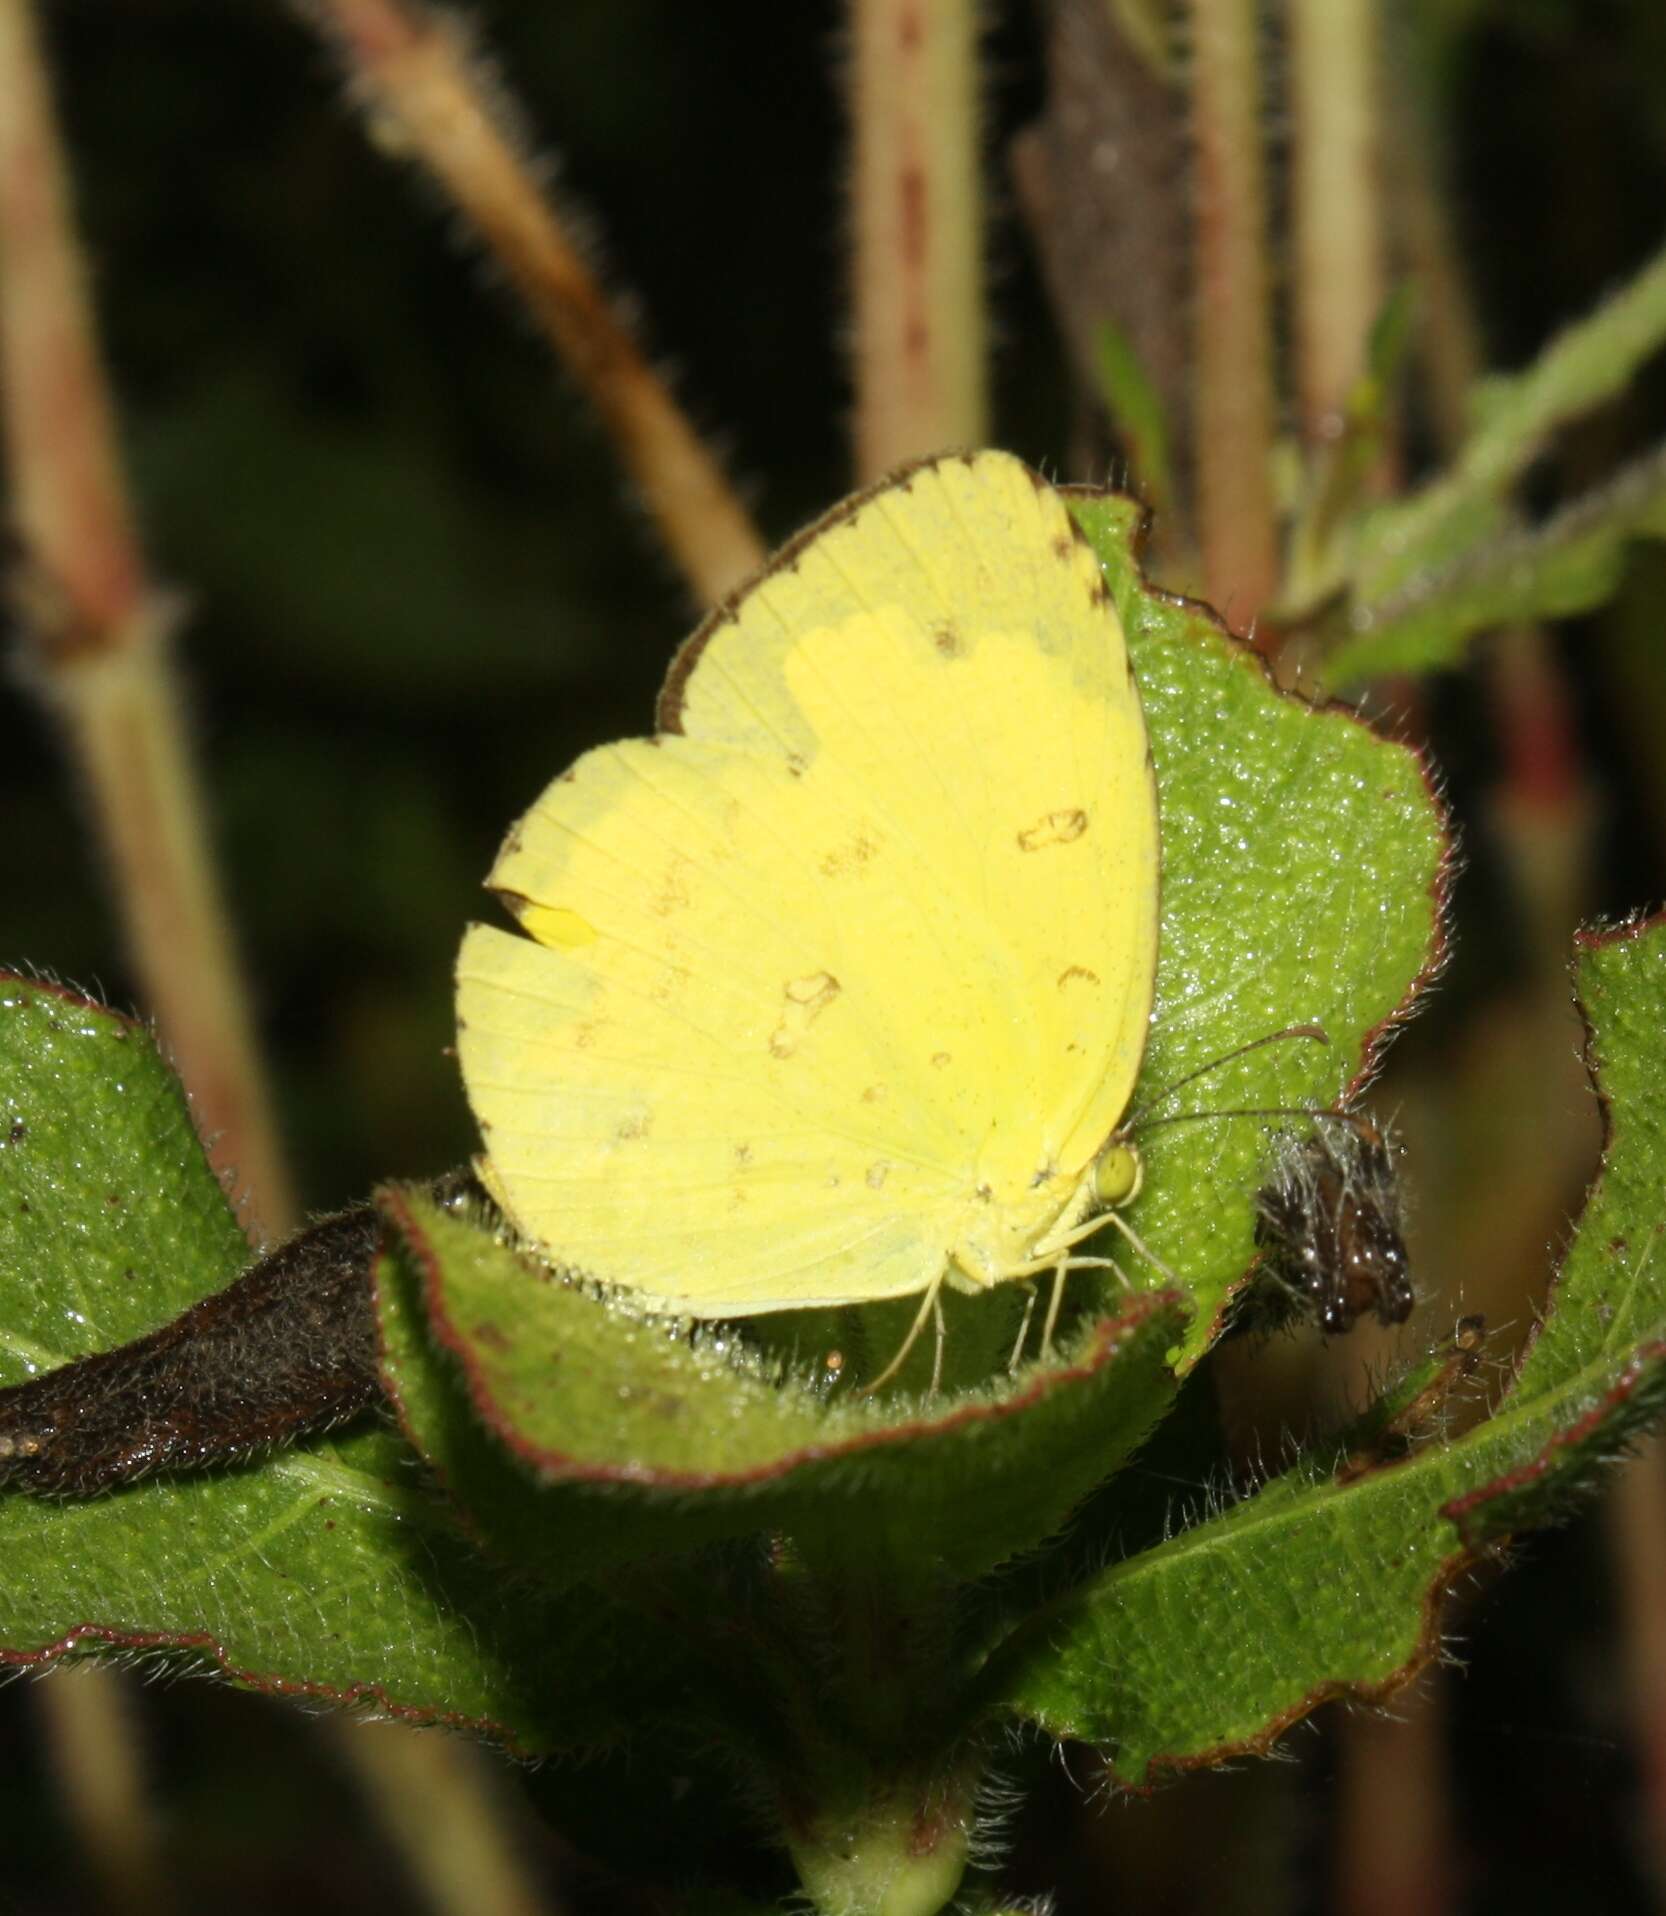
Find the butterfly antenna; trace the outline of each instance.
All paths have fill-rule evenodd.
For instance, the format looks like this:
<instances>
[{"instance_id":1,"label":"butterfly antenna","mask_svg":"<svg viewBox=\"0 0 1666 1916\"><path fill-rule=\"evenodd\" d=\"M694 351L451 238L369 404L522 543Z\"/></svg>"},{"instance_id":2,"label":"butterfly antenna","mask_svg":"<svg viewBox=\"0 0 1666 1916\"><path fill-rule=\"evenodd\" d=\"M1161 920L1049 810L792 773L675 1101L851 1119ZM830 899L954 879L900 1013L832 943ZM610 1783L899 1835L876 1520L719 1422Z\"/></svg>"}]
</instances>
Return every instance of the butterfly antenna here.
<instances>
[{"instance_id":1,"label":"butterfly antenna","mask_svg":"<svg viewBox=\"0 0 1666 1916\"><path fill-rule=\"evenodd\" d=\"M1367 1132L1380 1137L1378 1127L1363 1114L1330 1107L1308 1106L1262 1106L1231 1108L1199 1112L1176 1113L1150 1120L1145 1127L1149 1129L1182 1122L1209 1122L1221 1119L1248 1117L1297 1117L1316 1121L1327 1121L1346 1125L1362 1136Z\"/></svg>"},{"instance_id":2,"label":"butterfly antenna","mask_svg":"<svg viewBox=\"0 0 1666 1916\"><path fill-rule=\"evenodd\" d=\"M1328 1045L1330 1041L1327 1032L1317 1022L1290 1026L1257 1038L1195 1068L1144 1100L1124 1122L1122 1129L1127 1131L1143 1121L1150 1110L1166 1101L1191 1083L1260 1048L1291 1039L1305 1039Z\"/></svg>"}]
</instances>

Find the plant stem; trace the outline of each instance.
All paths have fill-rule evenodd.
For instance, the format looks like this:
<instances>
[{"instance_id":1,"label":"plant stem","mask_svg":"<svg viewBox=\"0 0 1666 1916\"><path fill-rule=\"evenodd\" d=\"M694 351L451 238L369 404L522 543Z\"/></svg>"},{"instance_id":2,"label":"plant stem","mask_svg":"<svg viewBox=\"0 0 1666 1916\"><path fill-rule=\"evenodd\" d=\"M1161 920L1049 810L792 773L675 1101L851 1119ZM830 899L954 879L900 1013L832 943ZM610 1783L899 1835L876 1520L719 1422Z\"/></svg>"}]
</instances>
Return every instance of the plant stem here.
<instances>
[{"instance_id":1,"label":"plant stem","mask_svg":"<svg viewBox=\"0 0 1666 1916\"><path fill-rule=\"evenodd\" d=\"M35 1688L55 1784L78 1849L97 1886L99 1907L117 1916L154 1916L175 1906L167 1884L140 1751L130 1709L131 1692L114 1671L89 1662L69 1662Z\"/></svg>"},{"instance_id":2,"label":"plant stem","mask_svg":"<svg viewBox=\"0 0 1666 1916\"><path fill-rule=\"evenodd\" d=\"M1194 326L1197 390L1196 445L1199 517L1205 593L1237 631L1248 631L1276 586L1278 561L1271 463L1274 405L1264 174L1260 121L1261 96L1255 0L1190 0L1191 19L1194 194Z\"/></svg>"},{"instance_id":3,"label":"plant stem","mask_svg":"<svg viewBox=\"0 0 1666 1916\"><path fill-rule=\"evenodd\" d=\"M1442 177L1441 155L1426 78L1417 72L1405 17L1390 11L1383 24L1392 31L1389 46L1390 81L1378 93L1385 124L1381 151L1395 272L1409 272L1416 286L1417 314L1415 351L1426 373L1428 403L1438 441L1449 450L1460 442L1469 425L1471 390L1483 369L1483 350Z\"/></svg>"},{"instance_id":4,"label":"plant stem","mask_svg":"<svg viewBox=\"0 0 1666 1916\"><path fill-rule=\"evenodd\" d=\"M26 552L23 570L33 678L64 727L72 761L83 781L145 995L190 1091L214 1161L254 1195L261 1222L274 1233L287 1228L293 1207L217 886L166 644L167 608L147 578L118 457L111 408L96 341L39 46L24 0L0 0L0 382L14 519Z\"/></svg>"},{"instance_id":5,"label":"plant stem","mask_svg":"<svg viewBox=\"0 0 1666 1916\"><path fill-rule=\"evenodd\" d=\"M1329 1905L1337 1916L1396 1916L1415 1910L1422 1916L1439 1916L1458 1907L1458 1867L1450 1817L1454 1786L1447 1755L1446 1687L1438 1684L1417 1687L1395 1700L1395 1720L1355 1712L1338 1721L1340 1785L1337 1812L1336 1876Z\"/></svg>"},{"instance_id":6,"label":"plant stem","mask_svg":"<svg viewBox=\"0 0 1666 1916\"><path fill-rule=\"evenodd\" d=\"M429 1908L439 1916L557 1916L558 1906L535 1891L512 1837L505 1792L476 1749L429 1732L338 1717L330 1720L336 1746L369 1799L383 1828L394 1840Z\"/></svg>"},{"instance_id":7,"label":"plant stem","mask_svg":"<svg viewBox=\"0 0 1666 1916\"><path fill-rule=\"evenodd\" d=\"M1294 300L1298 362L1297 383L1304 433L1312 445L1332 441L1342 429L1344 401L1365 367L1370 332L1383 302L1383 252L1377 167L1378 29L1376 0L1290 0L1289 25L1294 122L1292 185L1294 228Z\"/></svg>"},{"instance_id":8,"label":"plant stem","mask_svg":"<svg viewBox=\"0 0 1666 1916\"><path fill-rule=\"evenodd\" d=\"M168 653L169 605L148 581L116 448L113 413L98 349L40 49L25 0L0 0L0 388L15 521L27 554L20 581L36 684L60 718L111 866L112 883L143 986L221 1168L234 1169L266 1231L281 1236L295 1217L215 874L182 715L183 699ZM140 1887L165 1879L153 1828L140 1800L139 1765L115 1689L117 1672L90 1668L41 1688L47 1730L79 1842L100 1878ZM454 1747L411 1733L406 1750L390 1757L391 1738L356 1750L361 1771L395 1768L408 1795L413 1771L426 1773L433 1799L461 1792L464 1758ZM471 1856L496 1855L498 1877L512 1876L520 1865L474 1781ZM427 1882L441 1861L402 1824L416 1875ZM504 1908L533 1907L529 1894Z\"/></svg>"},{"instance_id":9,"label":"plant stem","mask_svg":"<svg viewBox=\"0 0 1666 1916\"><path fill-rule=\"evenodd\" d=\"M487 78L459 21L412 0L297 0L300 10L340 53L375 144L420 164L456 208L513 285L533 318L599 414L672 556L702 602L715 604L758 568L765 557L757 533L715 459L651 367L550 204L511 129L515 123L498 76Z\"/></svg>"},{"instance_id":10,"label":"plant stem","mask_svg":"<svg viewBox=\"0 0 1666 1916\"><path fill-rule=\"evenodd\" d=\"M26 0L0 0L0 396L13 521L27 554L13 585L34 586L24 605L29 672L60 719L111 867L118 902L145 993L196 1097L196 1113L218 1165L258 1188L271 1216L288 1208L287 1189L262 1094L249 1024L222 931L159 628L158 601L148 586L116 450L112 414L94 333L42 51ZM89 1666L39 1691L43 1730L77 1846L119 1907L139 1911L164 1907L165 1869L118 1673ZM159 734L146 738L145 720L158 711L167 716Z\"/></svg>"},{"instance_id":11,"label":"plant stem","mask_svg":"<svg viewBox=\"0 0 1666 1916\"><path fill-rule=\"evenodd\" d=\"M906 1775L880 1782L853 1759L845 1794L836 1782L825 1779L813 1820L788 1829L787 1842L802 1884L819 1916L935 1916L951 1903L968 1863L981 1761L932 1782Z\"/></svg>"},{"instance_id":12,"label":"plant stem","mask_svg":"<svg viewBox=\"0 0 1666 1916\"><path fill-rule=\"evenodd\" d=\"M853 296L855 343L855 457L859 480L869 484L905 461L951 446L983 444L988 432L977 81L977 10L974 0L855 0L851 13Z\"/></svg>"}]
</instances>

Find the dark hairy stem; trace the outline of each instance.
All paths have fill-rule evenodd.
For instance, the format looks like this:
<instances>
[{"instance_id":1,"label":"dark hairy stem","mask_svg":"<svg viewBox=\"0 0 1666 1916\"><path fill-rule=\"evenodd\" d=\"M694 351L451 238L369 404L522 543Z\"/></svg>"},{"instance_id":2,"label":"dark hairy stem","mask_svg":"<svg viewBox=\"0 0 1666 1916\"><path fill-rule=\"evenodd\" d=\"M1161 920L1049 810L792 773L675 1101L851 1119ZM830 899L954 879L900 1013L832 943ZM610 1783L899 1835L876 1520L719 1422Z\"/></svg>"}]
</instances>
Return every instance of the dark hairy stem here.
<instances>
[{"instance_id":1,"label":"dark hairy stem","mask_svg":"<svg viewBox=\"0 0 1666 1916\"><path fill-rule=\"evenodd\" d=\"M378 1350L369 1278L381 1228L376 1210L363 1204L309 1227L163 1327L114 1350L83 1357L23 1384L0 1390L0 1483L54 1496L87 1497L156 1472L232 1461L360 1416L379 1401Z\"/></svg>"}]
</instances>

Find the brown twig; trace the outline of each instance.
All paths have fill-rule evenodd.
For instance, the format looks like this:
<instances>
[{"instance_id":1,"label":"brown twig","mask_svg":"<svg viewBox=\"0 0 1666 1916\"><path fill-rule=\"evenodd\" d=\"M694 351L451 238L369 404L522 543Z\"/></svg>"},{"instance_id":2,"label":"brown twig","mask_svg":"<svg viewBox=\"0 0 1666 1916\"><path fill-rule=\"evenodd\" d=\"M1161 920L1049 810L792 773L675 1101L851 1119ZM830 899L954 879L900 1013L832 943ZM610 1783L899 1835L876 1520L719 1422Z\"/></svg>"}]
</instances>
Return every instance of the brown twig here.
<instances>
[{"instance_id":1,"label":"brown twig","mask_svg":"<svg viewBox=\"0 0 1666 1916\"><path fill-rule=\"evenodd\" d=\"M1197 394L1195 428L1199 523L1206 595L1239 631L1248 631L1276 587L1278 563L1271 452L1275 419L1257 17L1254 0L1190 0L1194 171L1193 288Z\"/></svg>"},{"instance_id":2,"label":"brown twig","mask_svg":"<svg viewBox=\"0 0 1666 1916\"><path fill-rule=\"evenodd\" d=\"M988 434L982 242L983 198L979 174L976 15L974 0L855 0L851 13L853 295L855 346L855 453L858 478L869 483L907 460L951 446L981 444Z\"/></svg>"},{"instance_id":3,"label":"brown twig","mask_svg":"<svg viewBox=\"0 0 1666 1916\"><path fill-rule=\"evenodd\" d=\"M0 380L13 520L25 554L14 584L21 587L29 674L59 717L106 853L144 990L186 1079L219 1164L259 1191L264 1216L281 1225L289 1201L256 1070L249 1026L225 939L180 729L157 597L148 584L116 452L111 412L94 336L41 50L25 0L0 0ZM38 1694L47 1746L78 1846L115 1907L140 1912L167 1906L160 1844L118 1676L89 1666L44 1685Z\"/></svg>"},{"instance_id":4,"label":"brown twig","mask_svg":"<svg viewBox=\"0 0 1666 1916\"><path fill-rule=\"evenodd\" d=\"M14 524L25 554L17 575L30 676L61 723L101 841L145 995L188 1087L215 1162L250 1192L260 1224L276 1234L288 1227L292 1203L212 864L168 649L169 606L147 579L121 469L40 51L25 0L2 0L0 17L0 389Z\"/></svg>"},{"instance_id":5,"label":"brown twig","mask_svg":"<svg viewBox=\"0 0 1666 1916\"><path fill-rule=\"evenodd\" d=\"M0 0L0 385L14 516L25 554L16 582L30 640L29 673L59 717L90 801L143 985L220 1165L234 1168L264 1229L281 1235L293 1222L293 1201L279 1151L215 877L168 647L169 605L148 581L122 473L40 49L26 0ZM79 1843L98 1879L127 1887L121 1907L136 1912L164 1907L164 1870L114 1672L91 1667L40 1686L45 1727ZM394 1753L392 1738L354 1744L352 1753L379 1807L423 1774L430 1801L456 1796L466 1804L471 1864L507 1888L490 1907L519 1912L536 1906L510 1841L459 1748L410 1733L413 1749ZM450 1868L404 1819L391 1828L438 1909L461 1909Z\"/></svg>"},{"instance_id":6,"label":"brown twig","mask_svg":"<svg viewBox=\"0 0 1666 1916\"><path fill-rule=\"evenodd\" d=\"M716 603L760 566L764 555L756 530L718 464L650 365L536 180L500 81L486 73L458 20L412 0L295 0L299 10L340 54L376 145L417 163L439 186L513 285L529 312L600 416L675 561L702 602Z\"/></svg>"},{"instance_id":7,"label":"brown twig","mask_svg":"<svg viewBox=\"0 0 1666 1916\"><path fill-rule=\"evenodd\" d=\"M1341 1720L1335 1877L1330 1907L1340 1916L1438 1916L1459 1906L1459 1873L1450 1806L1453 1789L1446 1752L1444 1688L1436 1685L1415 1688L1396 1699L1394 1719L1355 1713Z\"/></svg>"}]
</instances>

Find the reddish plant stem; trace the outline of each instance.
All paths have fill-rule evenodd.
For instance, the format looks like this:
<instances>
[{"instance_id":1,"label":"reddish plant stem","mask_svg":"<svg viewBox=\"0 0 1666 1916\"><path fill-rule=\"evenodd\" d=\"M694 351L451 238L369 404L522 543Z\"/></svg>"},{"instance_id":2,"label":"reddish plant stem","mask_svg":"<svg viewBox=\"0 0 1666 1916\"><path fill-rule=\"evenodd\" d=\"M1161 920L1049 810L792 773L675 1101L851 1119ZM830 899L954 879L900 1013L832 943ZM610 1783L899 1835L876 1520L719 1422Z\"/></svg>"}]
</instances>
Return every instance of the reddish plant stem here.
<instances>
[{"instance_id":1,"label":"reddish plant stem","mask_svg":"<svg viewBox=\"0 0 1666 1916\"><path fill-rule=\"evenodd\" d=\"M1384 298L1383 246L1378 166L1378 24L1376 0L1290 0L1289 31L1294 125L1292 183L1294 234L1293 262L1298 391L1303 431L1310 444L1323 444L1341 433L1345 400L1365 368L1370 333Z\"/></svg>"},{"instance_id":2,"label":"reddish plant stem","mask_svg":"<svg viewBox=\"0 0 1666 1916\"><path fill-rule=\"evenodd\" d=\"M147 997L189 1091L215 1161L251 1192L254 1218L273 1236L288 1231L294 1212L215 876L168 643L169 607L148 581L123 477L40 48L26 0L0 0L0 388L14 517L26 551L16 586L32 644L31 675L60 720L111 866L111 878ZM45 1731L79 1846L99 1881L121 1888L113 1907L144 1916L167 1905L165 1873L140 1763L112 1671L89 1666L38 1686ZM426 1800L460 1805L447 1829L465 1831L471 1866L494 1891L489 1902L459 1893L455 1867L408 1817L389 1826L436 1909L521 1915L537 1906L496 1806L461 1748L410 1732L399 1749L392 1739L344 1739L372 1799L382 1811L424 1777Z\"/></svg>"},{"instance_id":3,"label":"reddish plant stem","mask_svg":"<svg viewBox=\"0 0 1666 1916\"><path fill-rule=\"evenodd\" d=\"M905 461L952 446L978 445L987 437L986 357L977 96L977 9L973 0L855 0L851 13L852 208L856 466L860 481L871 483Z\"/></svg>"},{"instance_id":4,"label":"reddish plant stem","mask_svg":"<svg viewBox=\"0 0 1666 1916\"><path fill-rule=\"evenodd\" d=\"M1199 523L1206 595L1238 632L1248 632L1277 585L1278 555L1271 457L1275 412L1267 255L1267 218L1261 126L1261 90L1255 0L1190 0L1192 62L1194 305L1197 410L1195 424Z\"/></svg>"},{"instance_id":5,"label":"reddish plant stem","mask_svg":"<svg viewBox=\"0 0 1666 1916\"><path fill-rule=\"evenodd\" d=\"M39 46L24 0L4 0L0 14L0 391L14 518L26 555L14 584L24 616L32 678L61 724L101 842L145 995L190 1092L214 1162L251 1194L259 1223L274 1234L287 1228L294 1210L212 862L167 642L169 608L147 579L123 476Z\"/></svg>"},{"instance_id":6,"label":"reddish plant stem","mask_svg":"<svg viewBox=\"0 0 1666 1916\"><path fill-rule=\"evenodd\" d=\"M533 318L602 419L669 552L701 601L715 604L760 567L764 556L758 535L717 462L653 370L552 206L513 131L516 119L495 76L489 81L458 20L412 0L297 0L301 11L339 52L375 143L416 163L433 179L502 269Z\"/></svg>"},{"instance_id":7,"label":"reddish plant stem","mask_svg":"<svg viewBox=\"0 0 1666 1916\"><path fill-rule=\"evenodd\" d=\"M1344 1719L1339 1753L1340 1777L1333 1908L1337 1916L1436 1916L1457 1906L1459 1884L1449 1805L1451 1800L1445 1744L1444 1688L1420 1686L1397 1699L1394 1720L1358 1713ZM1367 1831L1380 1832L1372 1841L1357 1840Z\"/></svg>"}]
</instances>

